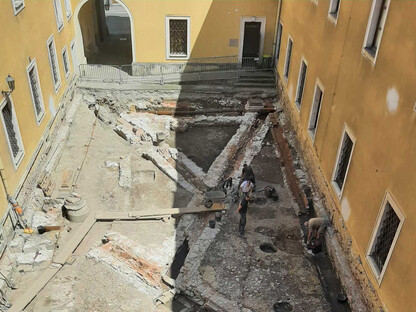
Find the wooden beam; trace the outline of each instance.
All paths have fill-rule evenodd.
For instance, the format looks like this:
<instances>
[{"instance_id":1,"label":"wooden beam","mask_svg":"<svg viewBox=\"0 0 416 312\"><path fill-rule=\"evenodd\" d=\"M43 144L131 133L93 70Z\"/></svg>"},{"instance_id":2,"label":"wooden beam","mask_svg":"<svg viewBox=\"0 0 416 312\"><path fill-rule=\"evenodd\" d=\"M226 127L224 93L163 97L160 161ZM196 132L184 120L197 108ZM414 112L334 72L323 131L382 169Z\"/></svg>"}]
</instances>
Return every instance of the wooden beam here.
<instances>
[{"instance_id":1,"label":"wooden beam","mask_svg":"<svg viewBox=\"0 0 416 312\"><path fill-rule=\"evenodd\" d=\"M210 212L217 211L221 211L227 209L223 203L214 203L211 208L207 208L203 206L199 206L192 208L171 208L161 209L124 212L101 212L97 213L95 217L97 221L125 220L132 220L149 219L149 217L156 217L173 215L177 215L191 213Z\"/></svg>"},{"instance_id":2,"label":"wooden beam","mask_svg":"<svg viewBox=\"0 0 416 312\"><path fill-rule=\"evenodd\" d=\"M58 267L50 267L43 271L43 272L37 279L32 281L28 289L20 296L13 303L12 307L7 312L20 312L24 310L37 295L55 275L61 268L60 266Z\"/></svg>"},{"instance_id":3,"label":"wooden beam","mask_svg":"<svg viewBox=\"0 0 416 312\"><path fill-rule=\"evenodd\" d=\"M76 230L75 234L71 236L69 240L54 258L52 263L57 263L63 265L66 263L67 259L71 256L73 252L78 246L90 230L96 221L95 215L91 212L90 214L80 227Z\"/></svg>"}]
</instances>

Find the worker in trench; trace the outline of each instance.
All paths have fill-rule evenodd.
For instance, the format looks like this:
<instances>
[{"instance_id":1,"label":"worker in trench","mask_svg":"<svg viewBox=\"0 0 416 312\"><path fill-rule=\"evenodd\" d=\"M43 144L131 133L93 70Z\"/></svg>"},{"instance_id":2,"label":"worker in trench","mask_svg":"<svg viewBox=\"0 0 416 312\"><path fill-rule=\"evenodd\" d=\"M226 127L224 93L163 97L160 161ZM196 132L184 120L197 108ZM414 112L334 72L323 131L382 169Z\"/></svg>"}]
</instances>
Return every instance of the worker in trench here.
<instances>
[{"instance_id":1,"label":"worker in trench","mask_svg":"<svg viewBox=\"0 0 416 312\"><path fill-rule=\"evenodd\" d=\"M328 219L322 218L312 218L307 221L304 224L308 229L307 245L309 245L313 239L319 239L323 234L329 223Z\"/></svg>"},{"instance_id":2,"label":"worker in trench","mask_svg":"<svg viewBox=\"0 0 416 312\"><path fill-rule=\"evenodd\" d=\"M244 195L244 196L239 205L237 209L237 211L240 215L239 226L239 233L240 237L245 238L244 233L245 232L246 218L247 211L248 209L249 199L248 195Z\"/></svg>"},{"instance_id":3,"label":"worker in trench","mask_svg":"<svg viewBox=\"0 0 416 312\"><path fill-rule=\"evenodd\" d=\"M239 187L240 191L244 197L248 196L250 199L252 196L252 192L255 191L255 175L250 165L245 164L243 165L242 174L242 178L240 181L240 185Z\"/></svg>"}]
</instances>

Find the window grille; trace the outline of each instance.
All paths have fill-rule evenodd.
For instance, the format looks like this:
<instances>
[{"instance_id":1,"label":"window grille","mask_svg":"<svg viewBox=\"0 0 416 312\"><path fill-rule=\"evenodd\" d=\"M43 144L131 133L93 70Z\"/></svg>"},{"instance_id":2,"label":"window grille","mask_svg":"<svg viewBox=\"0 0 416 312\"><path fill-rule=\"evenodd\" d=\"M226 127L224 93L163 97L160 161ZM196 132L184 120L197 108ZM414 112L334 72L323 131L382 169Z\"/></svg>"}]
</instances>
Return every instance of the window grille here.
<instances>
[{"instance_id":1,"label":"window grille","mask_svg":"<svg viewBox=\"0 0 416 312\"><path fill-rule=\"evenodd\" d=\"M3 107L2 112L4 122L12 152L14 158L16 158L21 150L13 121L13 115L12 106L9 100L7 99L6 105Z\"/></svg>"},{"instance_id":2,"label":"window grille","mask_svg":"<svg viewBox=\"0 0 416 312\"><path fill-rule=\"evenodd\" d=\"M390 204L387 202L383 217L380 226L378 234L373 246L373 250L370 255L373 259L379 271L382 272L385 263L393 242L395 236L400 223L400 219Z\"/></svg>"},{"instance_id":3,"label":"window grille","mask_svg":"<svg viewBox=\"0 0 416 312\"><path fill-rule=\"evenodd\" d=\"M37 78L37 74L36 69L34 66L29 72L30 87L31 87L32 92L37 116L39 117L43 112L42 107L40 94L39 85Z\"/></svg>"},{"instance_id":4,"label":"window grille","mask_svg":"<svg viewBox=\"0 0 416 312\"><path fill-rule=\"evenodd\" d=\"M338 164L338 166L334 180L339 188L341 191L345 180L347 170L350 159L353 146L353 142L350 138L346 132L344 135L344 141L341 148Z\"/></svg>"},{"instance_id":5,"label":"window grille","mask_svg":"<svg viewBox=\"0 0 416 312\"><path fill-rule=\"evenodd\" d=\"M72 13L71 5L70 0L64 0L64 4L67 18L68 19L71 17Z\"/></svg>"},{"instance_id":6,"label":"window grille","mask_svg":"<svg viewBox=\"0 0 416 312\"><path fill-rule=\"evenodd\" d=\"M59 75L58 73L57 62L56 58L55 49L53 41L51 41L48 45L49 54L50 58L52 74L55 87L60 81Z\"/></svg>"},{"instance_id":7,"label":"window grille","mask_svg":"<svg viewBox=\"0 0 416 312\"><path fill-rule=\"evenodd\" d=\"M188 27L187 23L189 22L185 19L184 20L180 19L170 19L169 22L170 46L170 54L176 56L187 56L188 52L187 50L188 42Z\"/></svg>"},{"instance_id":8,"label":"window grille","mask_svg":"<svg viewBox=\"0 0 416 312\"><path fill-rule=\"evenodd\" d=\"M60 0L53 0L54 6L55 14L57 25L58 31L60 31L63 27L63 20L62 9L61 5Z\"/></svg>"},{"instance_id":9,"label":"window grille","mask_svg":"<svg viewBox=\"0 0 416 312\"><path fill-rule=\"evenodd\" d=\"M307 66L305 62L303 60L302 62L301 69L299 75L298 87L296 99L295 101L300 108L303 93L306 76Z\"/></svg>"},{"instance_id":10,"label":"window grille","mask_svg":"<svg viewBox=\"0 0 416 312\"><path fill-rule=\"evenodd\" d=\"M68 62L68 56L66 48L65 49L62 53L64 69L66 77L70 74L70 70Z\"/></svg>"}]
</instances>

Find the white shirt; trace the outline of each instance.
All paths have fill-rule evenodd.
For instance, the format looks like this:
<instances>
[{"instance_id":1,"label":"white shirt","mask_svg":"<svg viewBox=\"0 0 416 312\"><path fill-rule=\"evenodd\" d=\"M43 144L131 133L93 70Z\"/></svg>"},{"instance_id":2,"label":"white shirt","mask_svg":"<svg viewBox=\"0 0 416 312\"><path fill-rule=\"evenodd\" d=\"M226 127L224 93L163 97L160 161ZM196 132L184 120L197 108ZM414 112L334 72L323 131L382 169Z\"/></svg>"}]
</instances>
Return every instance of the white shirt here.
<instances>
[{"instance_id":1,"label":"white shirt","mask_svg":"<svg viewBox=\"0 0 416 312\"><path fill-rule=\"evenodd\" d=\"M254 186L252 182L248 181L244 181L241 185L241 188L242 192L246 193L250 191Z\"/></svg>"}]
</instances>

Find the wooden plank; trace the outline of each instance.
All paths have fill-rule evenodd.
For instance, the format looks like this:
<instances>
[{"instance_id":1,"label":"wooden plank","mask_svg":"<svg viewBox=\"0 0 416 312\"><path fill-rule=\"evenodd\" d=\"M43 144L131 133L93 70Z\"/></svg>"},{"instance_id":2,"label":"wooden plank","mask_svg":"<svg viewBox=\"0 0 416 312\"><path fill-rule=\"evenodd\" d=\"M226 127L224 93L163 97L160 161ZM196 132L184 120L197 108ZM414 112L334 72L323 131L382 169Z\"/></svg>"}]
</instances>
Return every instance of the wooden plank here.
<instances>
[{"instance_id":1,"label":"wooden plank","mask_svg":"<svg viewBox=\"0 0 416 312\"><path fill-rule=\"evenodd\" d=\"M174 215L192 213L209 212L225 210L226 208L223 203L214 203L211 208L207 208L203 206L199 206L191 208L171 208L155 210L148 210L125 212L100 212L95 215L96 220L137 220L146 217L153 216L157 216Z\"/></svg>"},{"instance_id":2,"label":"wooden plank","mask_svg":"<svg viewBox=\"0 0 416 312\"><path fill-rule=\"evenodd\" d=\"M62 176L62 179L61 188L70 188L72 185L71 181L73 176L73 170L65 170Z\"/></svg>"},{"instance_id":3,"label":"wooden plank","mask_svg":"<svg viewBox=\"0 0 416 312\"><path fill-rule=\"evenodd\" d=\"M92 212L74 234L54 258L53 262L64 265L68 259L84 238L95 223L96 222L95 215Z\"/></svg>"},{"instance_id":4,"label":"wooden plank","mask_svg":"<svg viewBox=\"0 0 416 312\"><path fill-rule=\"evenodd\" d=\"M50 267L43 271L43 273L35 280L31 282L28 289L20 296L13 303L12 307L7 311L12 312L20 312L24 310L26 306L30 304L30 303L37 295L55 275L61 268L60 266L58 267Z\"/></svg>"}]
</instances>

